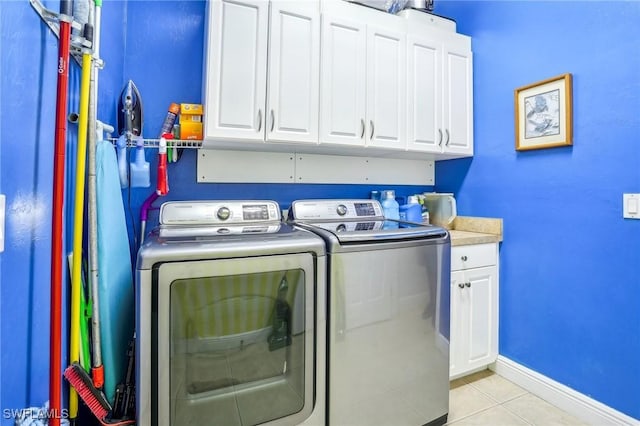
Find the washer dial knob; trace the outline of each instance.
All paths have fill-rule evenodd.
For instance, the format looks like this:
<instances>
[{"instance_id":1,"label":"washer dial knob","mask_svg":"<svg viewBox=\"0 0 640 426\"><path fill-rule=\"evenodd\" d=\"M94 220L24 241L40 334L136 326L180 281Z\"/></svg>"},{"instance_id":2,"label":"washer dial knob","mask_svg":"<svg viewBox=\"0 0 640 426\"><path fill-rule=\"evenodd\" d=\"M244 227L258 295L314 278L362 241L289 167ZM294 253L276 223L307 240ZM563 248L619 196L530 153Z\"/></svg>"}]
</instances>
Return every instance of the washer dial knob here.
<instances>
[{"instance_id":1,"label":"washer dial knob","mask_svg":"<svg viewBox=\"0 0 640 426\"><path fill-rule=\"evenodd\" d=\"M337 206L336 211L338 215L343 216L347 213L347 208L345 205L341 204Z\"/></svg>"},{"instance_id":2,"label":"washer dial knob","mask_svg":"<svg viewBox=\"0 0 640 426\"><path fill-rule=\"evenodd\" d=\"M230 216L230 209L227 207L222 207L218 209L216 214L219 219L223 221L227 220Z\"/></svg>"}]
</instances>

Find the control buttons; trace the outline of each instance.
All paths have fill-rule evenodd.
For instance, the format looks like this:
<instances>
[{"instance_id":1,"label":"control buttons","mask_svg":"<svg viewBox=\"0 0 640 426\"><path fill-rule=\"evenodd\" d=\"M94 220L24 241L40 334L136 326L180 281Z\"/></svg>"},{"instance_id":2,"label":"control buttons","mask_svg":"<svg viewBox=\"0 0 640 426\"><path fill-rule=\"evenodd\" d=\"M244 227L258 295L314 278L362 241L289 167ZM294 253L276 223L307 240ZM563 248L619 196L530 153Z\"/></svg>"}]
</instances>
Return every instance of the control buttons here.
<instances>
[{"instance_id":1,"label":"control buttons","mask_svg":"<svg viewBox=\"0 0 640 426\"><path fill-rule=\"evenodd\" d=\"M230 216L231 213L229 208L227 207L222 207L217 210L217 215L218 219L223 220L221 221L227 220Z\"/></svg>"},{"instance_id":2,"label":"control buttons","mask_svg":"<svg viewBox=\"0 0 640 426\"><path fill-rule=\"evenodd\" d=\"M347 208L345 205L341 204L337 206L336 211L338 215L343 216L347 213Z\"/></svg>"}]
</instances>

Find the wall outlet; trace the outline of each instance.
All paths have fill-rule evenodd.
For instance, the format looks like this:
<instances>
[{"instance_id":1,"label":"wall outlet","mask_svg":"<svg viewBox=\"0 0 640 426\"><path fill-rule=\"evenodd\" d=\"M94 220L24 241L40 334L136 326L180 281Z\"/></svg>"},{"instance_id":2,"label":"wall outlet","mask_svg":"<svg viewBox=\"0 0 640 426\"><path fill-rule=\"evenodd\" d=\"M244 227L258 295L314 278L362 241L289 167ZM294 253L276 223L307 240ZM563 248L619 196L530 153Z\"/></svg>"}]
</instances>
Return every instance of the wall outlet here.
<instances>
[{"instance_id":1,"label":"wall outlet","mask_svg":"<svg viewBox=\"0 0 640 426\"><path fill-rule=\"evenodd\" d=\"M640 194L623 194L623 217L631 219L640 219Z\"/></svg>"}]
</instances>

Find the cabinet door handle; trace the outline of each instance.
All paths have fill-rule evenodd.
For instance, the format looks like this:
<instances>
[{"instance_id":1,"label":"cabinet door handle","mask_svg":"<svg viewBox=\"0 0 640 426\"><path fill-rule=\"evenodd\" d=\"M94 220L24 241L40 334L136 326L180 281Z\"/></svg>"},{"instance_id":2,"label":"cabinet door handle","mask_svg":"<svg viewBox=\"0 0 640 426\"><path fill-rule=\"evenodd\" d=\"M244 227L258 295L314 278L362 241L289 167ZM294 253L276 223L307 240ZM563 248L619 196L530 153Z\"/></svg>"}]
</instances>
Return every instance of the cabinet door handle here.
<instances>
[{"instance_id":1,"label":"cabinet door handle","mask_svg":"<svg viewBox=\"0 0 640 426\"><path fill-rule=\"evenodd\" d=\"M471 283L470 282L466 282L465 285L467 288L471 287Z\"/></svg>"},{"instance_id":2,"label":"cabinet door handle","mask_svg":"<svg viewBox=\"0 0 640 426\"><path fill-rule=\"evenodd\" d=\"M374 124L372 120L370 120L371 133L370 134L370 140L372 140L374 135Z\"/></svg>"},{"instance_id":3,"label":"cabinet door handle","mask_svg":"<svg viewBox=\"0 0 640 426\"><path fill-rule=\"evenodd\" d=\"M438 129L439 138L438 142L438 146L441 146L443 141L443 137L442 130L440 129Z\"/></svg>"},{"instance_id":4,"label":"cabinet door handle","mask_svg":"<svg viewBox=\"0 0 640 426\"><path fill-rule=\"evenodd\" d=\"M361 135L360 137L361 139L364 138L365 130L365 124L364 119L361 119Z\"/></svg>"},{"instance_id":5,"label":"cabinet door handle","mask_svg":"<svg viewBox=\"0 0 640 426\"><path fill-rule=\"evenodd\" d=\"M258 123L257 132L260 132L262 125L262 113L261 109L259 109L258 114Z\"/></svg>"},{"instance_id":6,"label":"cabinet door handle","mask_svg":"<svg viewBox=\"0 0 640 426\"><path fill-rule=\"evenodd\" d=\"M465 284L463 283L459 283L458 286L459 288L463 289L465 286Z\"/></svg>"},{"instance_id":7,"label":"cabinet door handle","mask_svg":"<svg viewBox=\"0 0 640 426\"><path fill-rule=\"evenodd\" d=\"M445 129L446 136L447 138L445 144L445 146L449 146L450 138L449 130L447 129Z\"/></svg>"},{"instance_id":8,"label":"cabinet door handle","mask_svg":"<svg viewBox=\"0 0 640 426\"><path fill-rule=\"evenodd\" d=\"M467 261L468 259L466 255L462 255L464 256L461 256L461 260L463 261Z\"/></svg>"},{"instance_id":9,"label":"cabinet door handle","mask_svg":"<svg viewBox=\"0 0 640 426\"><path fill-rule=\"evenodd\" d=\"M275 122L274 110L272 109L270 113L271 115L271 123L270 132L273 132L274 128Z\"/></svg>"}]
</instances>

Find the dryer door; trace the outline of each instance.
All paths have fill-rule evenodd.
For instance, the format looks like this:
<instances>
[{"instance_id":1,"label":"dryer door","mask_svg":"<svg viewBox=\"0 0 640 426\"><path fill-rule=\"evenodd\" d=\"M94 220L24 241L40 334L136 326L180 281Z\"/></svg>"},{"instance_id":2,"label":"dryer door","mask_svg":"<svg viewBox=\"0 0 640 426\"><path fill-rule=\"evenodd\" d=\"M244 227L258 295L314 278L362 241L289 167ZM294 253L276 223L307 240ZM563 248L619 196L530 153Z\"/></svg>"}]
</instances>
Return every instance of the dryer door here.
<instances>
[{"instance_id":1,"label":"dryer door","mask_svg":"<svg viewBox=\"0 0 640 426\"><path fill-rule=\"evenodd\" d=\"M157 377L157 396L151 400L157 414L154 425L202 425L206 424L255 425L271 421L284 424L298 424L311 415L314 403L314 298L315 278L314 257L310 254L284 255L167 263L162 264L157 271L157 286L152 297L157 298L157 343L152 352L152 376Z\"/></svg>"}]
</instances>

